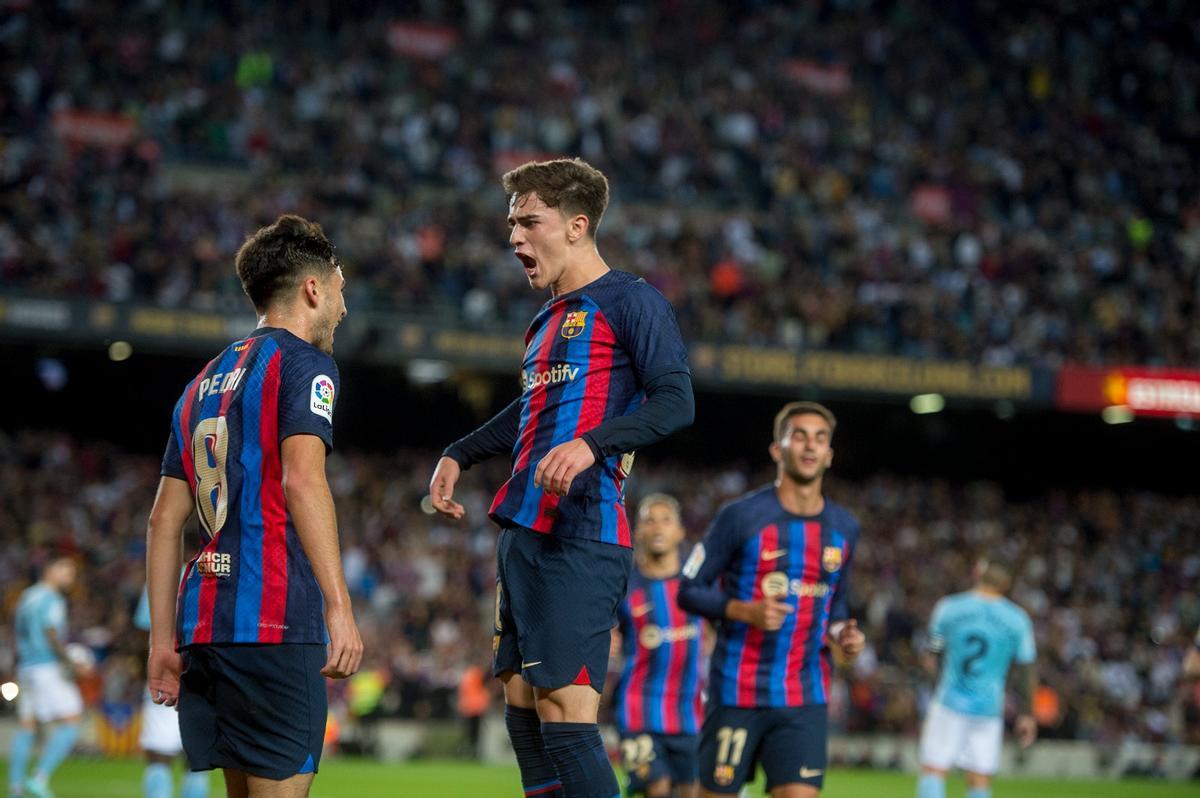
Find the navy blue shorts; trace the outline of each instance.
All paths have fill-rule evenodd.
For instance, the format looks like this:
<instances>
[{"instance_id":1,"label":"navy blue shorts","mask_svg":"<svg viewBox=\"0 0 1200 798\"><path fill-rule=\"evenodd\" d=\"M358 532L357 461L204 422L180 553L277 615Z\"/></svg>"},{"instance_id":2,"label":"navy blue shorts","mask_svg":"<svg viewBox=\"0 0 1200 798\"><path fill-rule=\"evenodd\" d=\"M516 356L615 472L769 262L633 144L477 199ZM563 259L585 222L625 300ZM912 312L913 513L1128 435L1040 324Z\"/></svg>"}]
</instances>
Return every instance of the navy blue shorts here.
<instances>
[{"instance_id":1,"label":"navy blue shorts","mask_svg":"<svg viewBox=\"0 0 1200 798\"><path fill-rule=\"evenodd\" d=\"M598 692L602 692L607 672L611 631L616 622L616 610L627 589L632 563L632 549L617 545L536 532L523 527L502 528L497 544L497 593L493 647L495 676L514 671L532 686L551 690L571 684L589 684Z\"/></svg>"},{"instance_id":2,"label":"navy blue shorts","mask_svg":"<svg viewBox=\"0 0 1200 798\"><path fill-rule=\"evenodd\" d=\"M695 735L670 735L647 733L623 733L620 740L621 765L628 776L627 795L643 794L648 786L664 778L669 778L672 785L686 785L695 783L698 778L698 749L699 737Z\"/></svg>"},{"instance_id":3,"label":"navy blue shorts","mask_svg":"<svg viewBox=\"0 0 1200 798\"><path fill-rule=\"evenodd\" d=\"M191 771L229 768L269 779L282 780L298 774L318 771L328 710L325 681L320 671L326 659L326 646L314 644L195 645L181 651L184 663L178 707L181 737Z\"/></svg>"},{"instance_id":4,"label":"navy blue shorts","mask_svg":"<svg viewBox=\"0 0 1200 798\"><path fill-rule=\"evenodd\" d=\"M699 757L701 783L706 790L722 794L737 794L743 785L753 780L755 765L761 766L766 776L767 790L792 782L821 788L827 763L827 706L822 704L799 707L765 708L742 708L717 706L710 709L702 728Z\"/></svg>"}]
</instances>

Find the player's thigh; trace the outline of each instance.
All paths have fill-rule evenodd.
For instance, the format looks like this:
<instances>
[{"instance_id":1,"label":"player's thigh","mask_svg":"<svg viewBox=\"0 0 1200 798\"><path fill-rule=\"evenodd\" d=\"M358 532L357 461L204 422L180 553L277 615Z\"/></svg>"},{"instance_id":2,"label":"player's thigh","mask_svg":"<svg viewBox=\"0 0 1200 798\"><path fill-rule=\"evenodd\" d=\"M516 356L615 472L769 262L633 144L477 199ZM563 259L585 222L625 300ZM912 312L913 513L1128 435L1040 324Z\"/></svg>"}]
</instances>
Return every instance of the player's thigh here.
<instances>
[{"instance_id":1,"label":"player's thigh","mask_svg":"<svg viewBox=\"0 0 1200 798\"><path fill-rule=\"evenodd\" d=\"M248 798L248 788L247 775L243 772L235 769L227 768L223 770L223 776L226 787L226 798Z\"/></svg>"},{"instance_id":2,"label":"player's thigh","mask_svg":"<svg viewBox=\"0 0 1200 798\"><path fill-rule=\"evenodd\" d=\"M286 779L276 780L245 774L248 788L248 798L307 798L314 778L313 773L295 775Z\"/></svg>"},{"instance_id":3,"label":"player's thigh","mask_svg":"<svg viewBox=\"0 0 1200 798\"><path fill-rule=\"evenodd\" d=\"M533 688L516 673L510 670L502 673L499 677L502 681L506 705L527 709L536 709L536 697Z\"/></svg>"},{"instance_id":4,"label":"player's thigh","mask_svg":"<svg viewBox=\"0 0 1200 798\"><path fill-rule=\"evenodd\" d=\"M540 719L544 722L596 723L601 695L591 684L572 684L554 688L534 688L537 701L537 709Z\"/></svg>"},{"instance_id":5,"label":"player's thigh","mask_svg":"<svg viewBox=\"0 0 1200 798\"><path fill-rule=\"evenodd\" d=\"M631 550L611 544L553 536L520 528L512 530L511 544L504 560L503 587L517 632L522 678L536 688L553 689L571 685L590 685L598 695L604 689L612 627L616 620L616 609L627 587L632 558Z\"/></svg>"},{"instance_id":6,"label":"player's thigh","mask_svg":"<svg viewBox=\"0 0 1200 798\"><path fill-rule=\"evenodd\" d=\"M919 745L919 759L922 766L928 769L944 772L953 768L959 757L963 741L967 732L967 722L964 716L937 703L930 703L922 728Z\"/></svg>"},{"instance_id":7,"label":"player's thigh","mask_svg":"<svg viewBox=\"0 0 1200 798\"><path fill-rule=\"evenodd\" d=\"M767 786L774 798L781 796L792 798L808 794L808 788L815 792L820 790L823 784L828 755L827 742L828 735L827 706L821 704L798 707L779 708L771 711L771 722L764 734L759 751L759 760L766 777Z\"/></svg>"},{"instance_id":8,"label":"player's thigh","mask_svg":"<svg viewBox=\"0 0 1200 798\"><path fill-rule=\"evenodd\" d=\"M621 766L628 778L628 794L654 795L658 782L666 782L668 794L670 789L670 775L665 749L662 744L660 736L645 732L628 732L621 735L618 748Z\"/></svg>"},{"instance_id":9,"label":"player's thigh","mask_svg":"<svg viewBox=\"0 0 1200 798\"><path fill-rule=\"evenodd\" d=\"M701 731L698 755L699 781L705 793L715 795L737 795L744 784L752 780L755 764L766 727L767 710L718 706L710 707Z\"/></svg>"}]
</instances>

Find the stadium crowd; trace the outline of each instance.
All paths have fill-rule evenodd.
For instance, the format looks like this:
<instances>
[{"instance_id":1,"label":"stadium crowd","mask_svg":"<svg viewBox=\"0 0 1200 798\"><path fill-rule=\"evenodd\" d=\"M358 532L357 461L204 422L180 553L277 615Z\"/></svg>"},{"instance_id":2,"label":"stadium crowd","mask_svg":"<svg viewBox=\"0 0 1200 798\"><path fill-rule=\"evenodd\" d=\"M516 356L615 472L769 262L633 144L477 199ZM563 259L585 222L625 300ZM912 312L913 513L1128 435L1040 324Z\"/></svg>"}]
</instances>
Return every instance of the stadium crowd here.
<instances>
[{"instance_id":1,"label":"stadium crowd","mask_svg":"<svg viewBox=\"0 0 1200 798\"><path fill-rule=\"evenodd\" d=\"M348 268L351 308L441 314L460 323L523 325L536 303L505 244L503 200L494 177L507 166L538 154L581 154L613 176L616 202L601 232L609 262L645 276L672 299L687 336L993 363L1132 362L1176 365L1200 360L1200 163L1200 63L1195 16L1185 0L1021 4L846 0L805 3L524 4L478 0L424 4L420 21L365 2L291 4L108 2L13 3L0 26L0 285L17 290L209 308L242 302L229 263L244 234L286 209L317 219L330 231Z\"/></svg>"},{"instance_id":2,"label":"stadium crowd","mask_svg":"<svg viewBox=\"0 0 1200 798\"><path fill-rule=\"evenodd\" d=\"M915 735L933 684L917 662L931 605L944 593L968 587L975 553L997 550L1021 563L1013 597L1029 611L1036 625L1041 685L1035 704L1043 736L1090 740L1110 751L1129 741L1200 743L1200 688L1179 687L1180 661L1200 620L1200 601L1192 588L1200 574L1200 555L1189 542L1200 524L1200 500L1159 495L1053 491L1028 499L1008 497L993 483L963 485L881 476L860 483L834 482L829 494L858 514L864 531L852 570L853 611L867 632L868 647L830 700L836 728ZM479 466L464 479L456 496L468 509L466 522L451 524L420 509L435 452L411 450L388 456L335 453L329 469L342 532L345 568L367 652L364 669L371 679L335 687L356 713L444 719L456 713L455 691L468 668L488 665L493 608L495 532L485 514L501 463ZM49 551L76 550L83 570L70 602L71 636L91 647L100 659L100 680L89 693L94 700L138 702L145 637L128 622L143 585L145 520L157 480L158 460L55 433L26 432L0 437L0 578L4 586L0 626L0 655L12 658L12 603ZM639 467L629 483L631 507L639 496L663 489L680 497L690 540L698 539L718 505L770 477L740 465L718 469ZM12 673L12 661L2 661L0 675Z\"/></svg>"}]
</instances>

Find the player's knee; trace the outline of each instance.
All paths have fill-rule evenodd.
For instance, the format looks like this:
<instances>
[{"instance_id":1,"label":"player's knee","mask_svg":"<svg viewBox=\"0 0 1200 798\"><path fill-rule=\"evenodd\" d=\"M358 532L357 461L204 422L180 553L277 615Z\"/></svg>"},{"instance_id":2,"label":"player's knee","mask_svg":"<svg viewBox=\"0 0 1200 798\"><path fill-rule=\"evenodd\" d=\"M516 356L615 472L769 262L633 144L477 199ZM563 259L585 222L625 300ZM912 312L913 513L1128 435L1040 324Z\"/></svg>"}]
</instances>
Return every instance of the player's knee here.
<instances>
[{"instance_id":1,"label":"player's knee","mask_svg":"<svg viewBox=\"0 0 1200 798\"><path fill-rule=\"evenodd\" d=\"M647 798L671 798L671 783L669 777L664 777L646 786L644 794Z\"/></svg>"},{"instance_id":2,"label":"player's knee","mask_svg":"<svg viewBox=\"0 0 1200 798\"><path fill-rule=\"evenodd\" d=\"M967 771L964 774L965 781L970 789L985 789L989 787L990 783L990 775Z\"/></svg>"}]
</instances>

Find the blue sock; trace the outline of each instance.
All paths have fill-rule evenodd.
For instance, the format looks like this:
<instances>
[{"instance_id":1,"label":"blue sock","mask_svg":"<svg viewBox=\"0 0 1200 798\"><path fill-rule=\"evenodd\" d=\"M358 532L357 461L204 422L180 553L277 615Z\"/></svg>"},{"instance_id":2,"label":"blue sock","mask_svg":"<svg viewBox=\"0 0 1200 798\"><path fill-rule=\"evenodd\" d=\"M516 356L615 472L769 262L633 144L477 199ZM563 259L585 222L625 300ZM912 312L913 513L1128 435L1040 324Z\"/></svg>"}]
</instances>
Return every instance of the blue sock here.
<instances>
[{"instance_id":1,"label":"blue sock","mask_svg":"<svg viewBox=\"0 0 1200 798\"><path fill-rule=\"evenodd\" d=\"M46 742L35 770L35 777L48 781L53 772L69 754L73 748L80 732L79 723L64 723L58 725L53 731Z\"/></svg>"},{"instance_id":2,"label":"blue sock","mask_svg":"<svg viewBox=\"0 0 1200 798\"><path fill-rule=\"evenodd\" d=\"M925 773L920 776L917 787L917 798L945 798L945 781L943 776Z\"/></svg>"},{"instance_id":3,"label":"blue sock","mask_svg":"<svg viewBox=\"0 0 1200 798\"><path fill-rule=\"evenodd\" d=\"M209 791L209 774L207 771L195 772L185 771L182 784L181 794L181 798L207 798Z\"/></svg>"},{"instance_id":4,"label":"blue sock","mask_svg":"<svg viewBox=\"0 0 1200 798\"><path fill-rule=\"evenodd\" d=\"M154 762L146 765L143 776L143 798L171 798L173 790L173 781L170 766L161 762Z\"/></svg>"},{"instance_id":5,"label":"blue sock","mask_svg":"<svg viewBox=\"0 0 1200 798\"><path fill-rule=\"evenodd\" d=\"M24 728L19 728L12 737L9 755L9 779L10 789L14 792L19 791L25 780L26 769L36 741L36 731Z\"/></svg>"},{"instance_id":6,"label":"blue sock","mask_svg":"<svg viewBox=\"0 0 1200 798\"><path fill-rule=\"evenodd\" d=\"M542 736L540 720L535 710L511 706L506 706L505 720L509 735L520 769L524 795L528 798L564 798L562 786L553 763L547 753Z\"/></svg>"},{"instance_id":7,"label":"blue sock","mask_svg":"<svg viewBox=\"0 0 1200 798\"><path fill-rule=\"evenodd\" d=\"M968 789L967 794L967 798L991 798L991 788L990 787Z\"/></svg>"},{"instance_id":8,"label":"blue sock","mask_svg":"<svg viewBox=\"0 0 1200 798\"><path fill-rule=\"evenodd\" d=\"M570 798L620 798L620 790L612 767L609 761L596 723L542 723L541 731L546 751L552 761L562 783L564 794Z\"/></svg>"}]
</instances>

